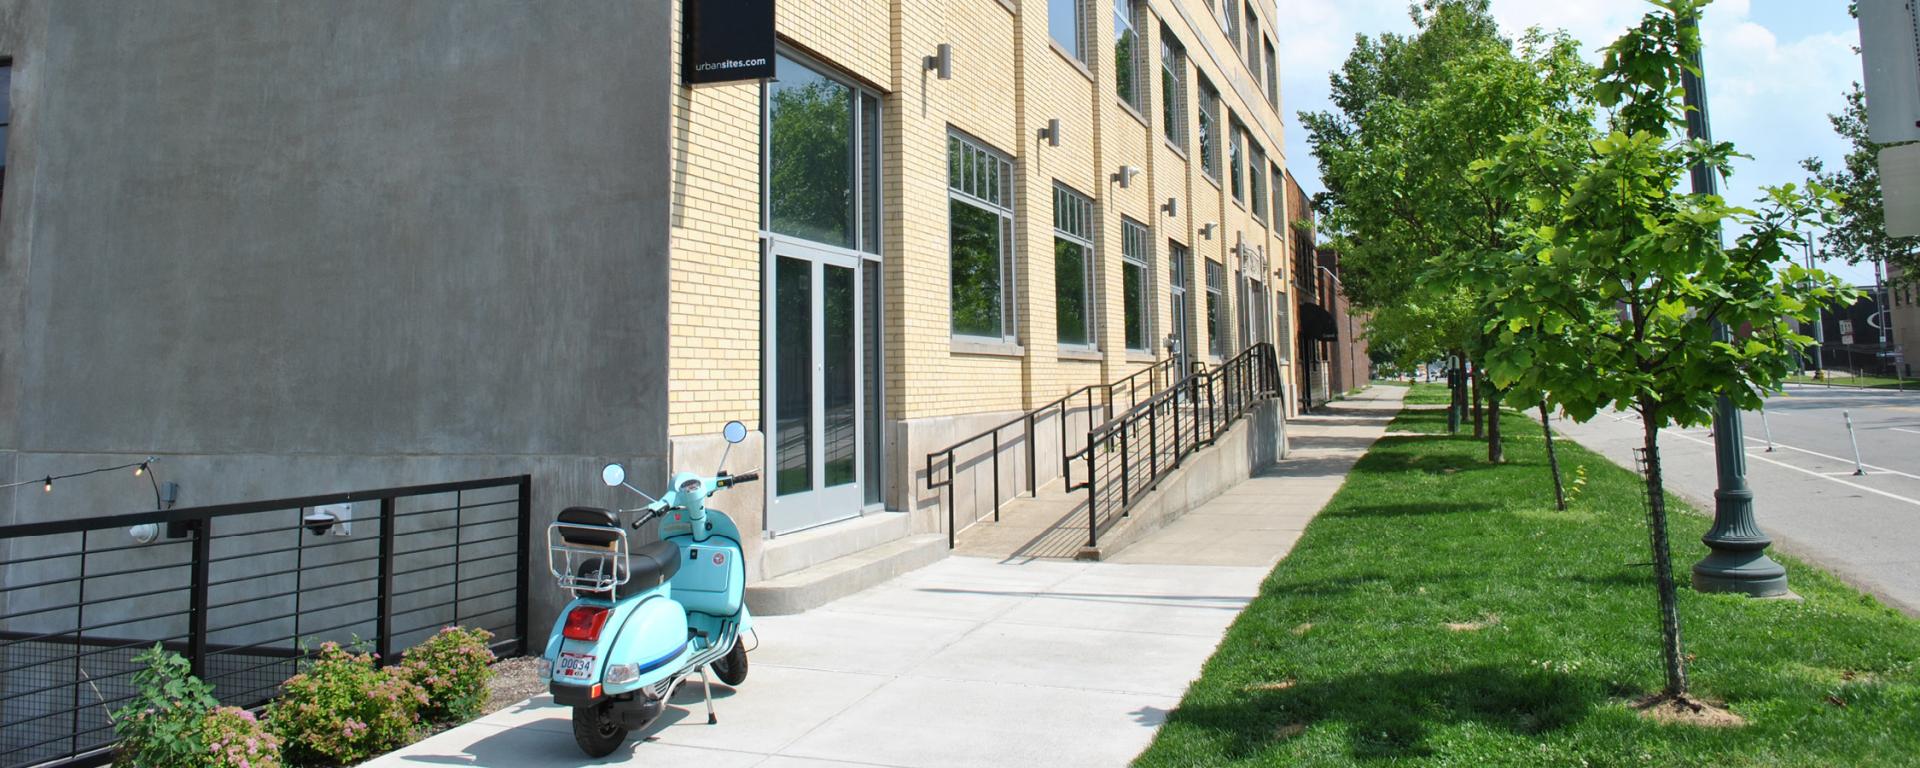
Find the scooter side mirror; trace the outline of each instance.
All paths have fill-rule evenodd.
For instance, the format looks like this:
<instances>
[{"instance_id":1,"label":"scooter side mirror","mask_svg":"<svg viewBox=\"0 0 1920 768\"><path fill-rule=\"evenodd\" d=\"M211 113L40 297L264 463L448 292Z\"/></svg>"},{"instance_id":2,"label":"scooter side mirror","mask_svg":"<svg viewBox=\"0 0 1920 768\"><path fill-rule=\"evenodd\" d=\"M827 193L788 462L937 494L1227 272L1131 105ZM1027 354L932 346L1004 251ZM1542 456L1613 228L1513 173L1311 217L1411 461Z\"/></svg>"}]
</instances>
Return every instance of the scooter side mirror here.
<instances>
[{"instance_id":1,"label":"scooter side mirror","mask_svg":"<svg viewBox=\"0 0 1920 768\"><path fill-rule=\"evenodd\" d=\"M623 467L617 463L611 463L602 468L602 481L609 487L619 487L625 482L626 474Z\"/></svg>"},{"instance_id":2,"label":"scooter side mirror","mask_svg":"<svg viewBox=\"0 0 1920 768\"><path fill-rule=\"evenodd\" d=\"M738 444L742 442L746 439L748 432L746 427L742 422L735 420L727 423L723 429L723 435L726 441L730 444Z\"/></svg>"}]
</instances>

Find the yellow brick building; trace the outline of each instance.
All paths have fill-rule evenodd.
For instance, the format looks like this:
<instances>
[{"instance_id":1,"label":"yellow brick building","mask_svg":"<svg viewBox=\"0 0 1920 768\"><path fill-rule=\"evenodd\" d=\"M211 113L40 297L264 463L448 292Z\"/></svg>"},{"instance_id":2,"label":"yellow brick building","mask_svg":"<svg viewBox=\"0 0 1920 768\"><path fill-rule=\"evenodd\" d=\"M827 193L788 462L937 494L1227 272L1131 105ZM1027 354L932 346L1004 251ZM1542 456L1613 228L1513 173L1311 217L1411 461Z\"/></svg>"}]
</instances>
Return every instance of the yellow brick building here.
<instances>
[{"instance_id":1,"label":"yellow brick building","mask_svg":"<svg viewBox=\"0 0 1920 768\"><path fill-rule=\"evenodd\" d=\"M1281 110L1271 0L780 0L775 18L780 53L774 80L673 88L669 425L676 465L711 456L720 426L737 418L758 432L741 467L766 466L765 495L737 511L744 529L765 531L770 539L863 516L904 513L912 533L940 532L945 523L925 478L927 454L1087 385L1111 382L1173 357L1183 370L1216 362L1255 342L1272 341L1285 359L1291 346L1288 238ZM1036 470L1058 475L1058 446L1037 440ZM761 577L782 569L757 559Z\"/></svg>"}]
</instances>

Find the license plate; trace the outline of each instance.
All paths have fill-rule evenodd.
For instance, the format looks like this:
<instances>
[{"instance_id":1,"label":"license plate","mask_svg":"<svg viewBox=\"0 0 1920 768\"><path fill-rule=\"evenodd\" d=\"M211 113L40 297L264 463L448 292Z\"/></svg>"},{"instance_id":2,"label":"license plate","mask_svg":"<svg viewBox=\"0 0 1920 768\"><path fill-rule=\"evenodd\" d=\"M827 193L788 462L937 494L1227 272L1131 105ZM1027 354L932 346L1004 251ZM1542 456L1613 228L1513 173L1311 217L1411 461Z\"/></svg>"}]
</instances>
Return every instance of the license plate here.
<instances>
[{"instance_id":1,"label":"license plate","mask_svg":"<svg viewBox=\"0 0 1920 768\"><path fill-rule=\"evenodd\" d=\"M591 676L593 666L596 656L571 653L561 653L557 667L558 674L568 677L584 679Z\"/></svg>"}]
</instances>

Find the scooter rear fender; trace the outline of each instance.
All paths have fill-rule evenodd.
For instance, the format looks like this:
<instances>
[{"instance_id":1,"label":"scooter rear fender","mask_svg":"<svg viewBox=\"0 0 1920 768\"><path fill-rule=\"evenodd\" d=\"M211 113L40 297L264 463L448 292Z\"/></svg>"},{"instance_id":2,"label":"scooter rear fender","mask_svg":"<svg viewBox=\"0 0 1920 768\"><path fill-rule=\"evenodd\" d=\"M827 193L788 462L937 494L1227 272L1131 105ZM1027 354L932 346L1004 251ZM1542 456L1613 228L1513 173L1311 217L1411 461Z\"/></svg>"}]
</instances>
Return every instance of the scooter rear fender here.
<instances>
[{"instance_id":1,"label":"scooter rear fender","mask_svg":"<svg viewBox=\"0 0 1920 768\"><path fill-rule=\"evenodd\" d=\"M610 605L604 600L580 597L564 606L551 631L544 658L553 665L552 685L558 687L589 687L598 683L608 695L627 693L657 682L677 668L676 662L687 653L686 615L683 607L670 598L670 586L664 585L656 589L624 598ZM567 615L579 606L609 608L610 613L596 641L565 639L563 632ZM562 676L559 672L559 659L563 653L591 656L593 660L585 677ZM615 684L605 683L607 668L613 664L639 664L642 670L638 680Z\"/></svg>"}]
</instances>

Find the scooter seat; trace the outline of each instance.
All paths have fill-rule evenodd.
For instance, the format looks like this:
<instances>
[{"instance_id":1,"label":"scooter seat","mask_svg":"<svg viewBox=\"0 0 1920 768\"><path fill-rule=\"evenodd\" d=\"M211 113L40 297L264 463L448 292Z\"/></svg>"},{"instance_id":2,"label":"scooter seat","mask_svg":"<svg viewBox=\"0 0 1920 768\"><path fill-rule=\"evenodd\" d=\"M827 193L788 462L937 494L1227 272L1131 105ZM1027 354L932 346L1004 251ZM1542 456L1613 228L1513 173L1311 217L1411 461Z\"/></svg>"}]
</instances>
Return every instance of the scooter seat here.
<instances>
[{"instance_id":1,"label":"scooter seat","mask_svg":"<svg viewBox=\"0 0 1920 768\"><path fill-rule=\"evenodd\" d=\"M629 584L642 589L651 589L667 582L676 574L681 564L679 546L673 542L662 540L637 547L631 554L630 561L632 573Z\"/></svg>"},{"instance_id":2,"label":"scooter seat","mask_svg":"<svg viewBox=\"0 0 1920 768\"><path fill-rule=\"evenodd\" d=\"M671 579L680 568L679 547L670 541L657 541L640 547L631 554L628 587L620 593L625 594L653 589ZM576 572L579 578L591 582L615 578L609 570L612 566L609 558L595 557L582 562ZM592 592L593 597L610 598L610 592Z\"/></svg>"},{"instance_id":3,"label":"scooter seat","mask_svg":"<svg viewBox=\"0 0 1920 768\"><path fill-rule=\"evenodd\" d=\"M561 538L569 544L602 548L610 548L621 534L617 517L607 509L590 507L568 507L558 515L557 521L568 525L559 528ZM591 528L575 526L591 526Z\"/></svg>"}]
</instances>

